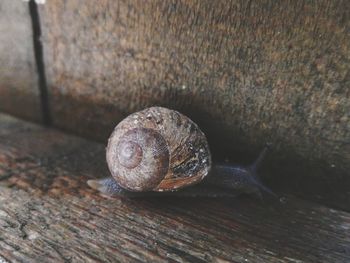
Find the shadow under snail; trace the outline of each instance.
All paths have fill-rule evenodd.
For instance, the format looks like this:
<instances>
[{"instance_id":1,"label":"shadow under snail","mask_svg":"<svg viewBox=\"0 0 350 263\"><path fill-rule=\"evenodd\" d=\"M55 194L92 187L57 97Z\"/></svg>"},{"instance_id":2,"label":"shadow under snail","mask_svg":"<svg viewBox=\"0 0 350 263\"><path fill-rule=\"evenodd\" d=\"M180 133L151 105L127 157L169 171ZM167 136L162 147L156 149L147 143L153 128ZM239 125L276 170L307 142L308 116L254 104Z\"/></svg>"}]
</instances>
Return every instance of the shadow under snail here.
<instances>
[{"instance_id":1,"label":"shadow under snail","mask_svg":"<svg viewBox=\"0 0 350 263\"><path fill-rule=\"evenodd\" d=\"M267 145L252 165L246 167L227 164L213 164L207 140L204 134L194 122L184 115L176 111L161 107L152 107L129 115L116 126L108 141L106 152L106 158L112 177L87 181L89 186L108 196L122 195L127 196L142 196L165 195L190 196L219 197L226 197L235 196L239 193L254 193L261 197L262 191L276 196L273 192L263 185L257 175L257 170L268 150Z\"/></svg>"}]
</instances>

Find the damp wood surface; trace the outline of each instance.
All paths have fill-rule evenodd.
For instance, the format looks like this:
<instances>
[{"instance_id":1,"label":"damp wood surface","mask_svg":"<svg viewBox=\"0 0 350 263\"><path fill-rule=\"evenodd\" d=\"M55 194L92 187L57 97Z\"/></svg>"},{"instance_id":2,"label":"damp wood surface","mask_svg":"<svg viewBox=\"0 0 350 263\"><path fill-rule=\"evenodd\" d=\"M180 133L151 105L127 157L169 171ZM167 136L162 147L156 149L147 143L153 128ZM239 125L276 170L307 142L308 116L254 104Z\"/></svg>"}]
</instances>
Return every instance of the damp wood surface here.
<instances>
[{"instance_id":1,"label":"damp wood surface","mask_svg":"<svg viewBox=\"0 0 350 263\"><path fill-rule=\"evenodd\" d=\"M292 195L287 195L283 204L269 200L263 202L247 197L228 199L188 198L153 198L129 199L125 198L105 199L86 185L86 179L108 176L104 158L105 150L103 145L47 128L25 122L0 113L0 261L11 262L180 262L350 262L350 214L315 202L307 201Z\"/></svg>"}]
</instances>

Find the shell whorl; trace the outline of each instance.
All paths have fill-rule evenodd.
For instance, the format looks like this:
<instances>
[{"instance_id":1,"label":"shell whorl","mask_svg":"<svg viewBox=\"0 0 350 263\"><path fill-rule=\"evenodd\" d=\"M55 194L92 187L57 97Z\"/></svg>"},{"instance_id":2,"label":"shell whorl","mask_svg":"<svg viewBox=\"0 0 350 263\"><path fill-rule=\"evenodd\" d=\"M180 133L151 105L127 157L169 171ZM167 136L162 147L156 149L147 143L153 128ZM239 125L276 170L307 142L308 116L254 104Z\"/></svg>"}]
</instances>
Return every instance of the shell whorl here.
<instances>
[{"instance_id":1,"label":"shell whorl","mask_svg":"<svg viewBox=\"0 0 350 263\"><path fill-rule=\"evenodd\" d=\"M121 166L131 169L137 167L142 160L143 156L142 146L138 143L133 141L123 140L117 145L117 157L119 162Z\"/></svg>"},{"instance_id":2,"label":"shell whorl","mask_svg":"<svg viewBox=\"0 0 350 263\"><path fill-rule=\"evenodd\" d=\"M149 191L157 187L168 170L169 164L169 154L166 142L162 136L157 131L141 127L128 130L118 141L116 147L110 146L108 148L113 164L112 170L116 172L112 174L116 180L117 179L119 184L126 189L136 191Z\"/></svg>"},{"instance_id":3,"label":"shell whorl","mask_svg":"<svg viewBox=\"0 0 350 263\"><path fill-rule=\"evenodd\" d=\"M196 124L192 122L189 118L176 111L160 107L151 107L139 112L132 114L118 124L111 136L108 143L106 155L108 165L112 175L115 179L123 188L133 191L170 191L185 187L196 183L203 179L209 172L211 164L211 158L208 144L204 134L200 130Z\"/></svg>"}]
</instances>

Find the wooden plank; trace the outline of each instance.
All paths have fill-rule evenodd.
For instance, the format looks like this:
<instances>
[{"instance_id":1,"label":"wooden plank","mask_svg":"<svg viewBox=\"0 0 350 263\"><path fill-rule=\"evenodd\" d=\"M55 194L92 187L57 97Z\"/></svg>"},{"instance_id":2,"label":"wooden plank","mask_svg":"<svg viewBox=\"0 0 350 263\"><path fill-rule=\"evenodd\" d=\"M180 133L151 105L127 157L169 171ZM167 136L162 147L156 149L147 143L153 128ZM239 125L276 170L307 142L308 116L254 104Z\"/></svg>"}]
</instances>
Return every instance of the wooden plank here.
<instances>
[{"instance_id":1,"label":"wooden plank","mask_svg":"<svg viewBox=\"0 0 350 263\"><path fill-rule=\"evenodd\" d=\"M17 116L28 119L38 121L42 121L37 72L33 44L32 25L29 10L28 3L23 1L3 0L0 3L0 95L0 110L5 111Z\"/></svg>"},{"instance_id":2,"label":"wooden plank","mask_svg":"<svg viewBox=\"0 0 350 263\"><path fill-rule=\"evenodd\" d=\"M123 262L137 261L160 262L344 262L350 261L350 214L329 208L288 195L285 204L267 201L262 203L250 198L223 199L167 198L158 199L154 198L128 199L124 198L106 199L87 187L86 180L90 178L102 177L108 174L104 158L104 146L99 144L25 122L0 114L0 219L0 258L13 262Z\"/></svg>"},{"instance_id":3,"label":"wooden plank","mask_svg":"<svg viewBox=\"0 0 350 263\"><path fill-rule=\"evenodd\" d=\"M46 62L55 125L95 139L105 140L116 123L127 114L151 105L162 105L177 109L193 118L207 132L214 155L223 154L230 157L244 156L245 160L252 159L266 141L271 141L274 146L273 160L279 164L279 176L286 178L303 173L303 177L342 180L337 178L349 175L350 165L349 97L350 69L349 57L350 51L350 2L346 0L293 1L219 1L203 0L180 1L116 1L52 0L40 6Z\"/></svg>"}]
</instances>

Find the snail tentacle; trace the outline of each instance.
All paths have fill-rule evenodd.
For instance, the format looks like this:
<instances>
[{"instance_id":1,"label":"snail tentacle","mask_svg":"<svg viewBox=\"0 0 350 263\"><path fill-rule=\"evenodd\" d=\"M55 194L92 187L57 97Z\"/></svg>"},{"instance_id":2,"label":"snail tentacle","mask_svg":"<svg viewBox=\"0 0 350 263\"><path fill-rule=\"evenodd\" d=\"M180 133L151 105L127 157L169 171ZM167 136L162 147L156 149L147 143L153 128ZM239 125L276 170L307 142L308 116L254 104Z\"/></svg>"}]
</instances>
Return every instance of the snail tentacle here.
<instances>
[{"instance_id":1,"label":"snail tentacle","mask_svg":"<svg viewBox=\"0 0 350 263\"><path fill-rule=\"evenodd\" d=\"M263 149L260 153L258 157L250 167L252 171L256 172L259 167L265 158L267 153L271 146L271 144L270 143L266 143L265 147Z\"/></svg>"},{"instance_id":2,"label":"snail tentacle","mask_svg":"<svg viewBox=\"0 0 350 263\"><path fill-rule=\"evenodd\" d=\"M229 189L239 191L242 193L251 193L256 194L260 199L263 192L267 193L277 198L279 197L262 183L260 178L257 172L257 168L259 167L263 160L266 155L269 145L267 145L262 151L252 165L247 167L229 164L214 164L211 173L208 177L206 181L208 183L222 188L223 189Z\"/></svg>"}]
</instances>

